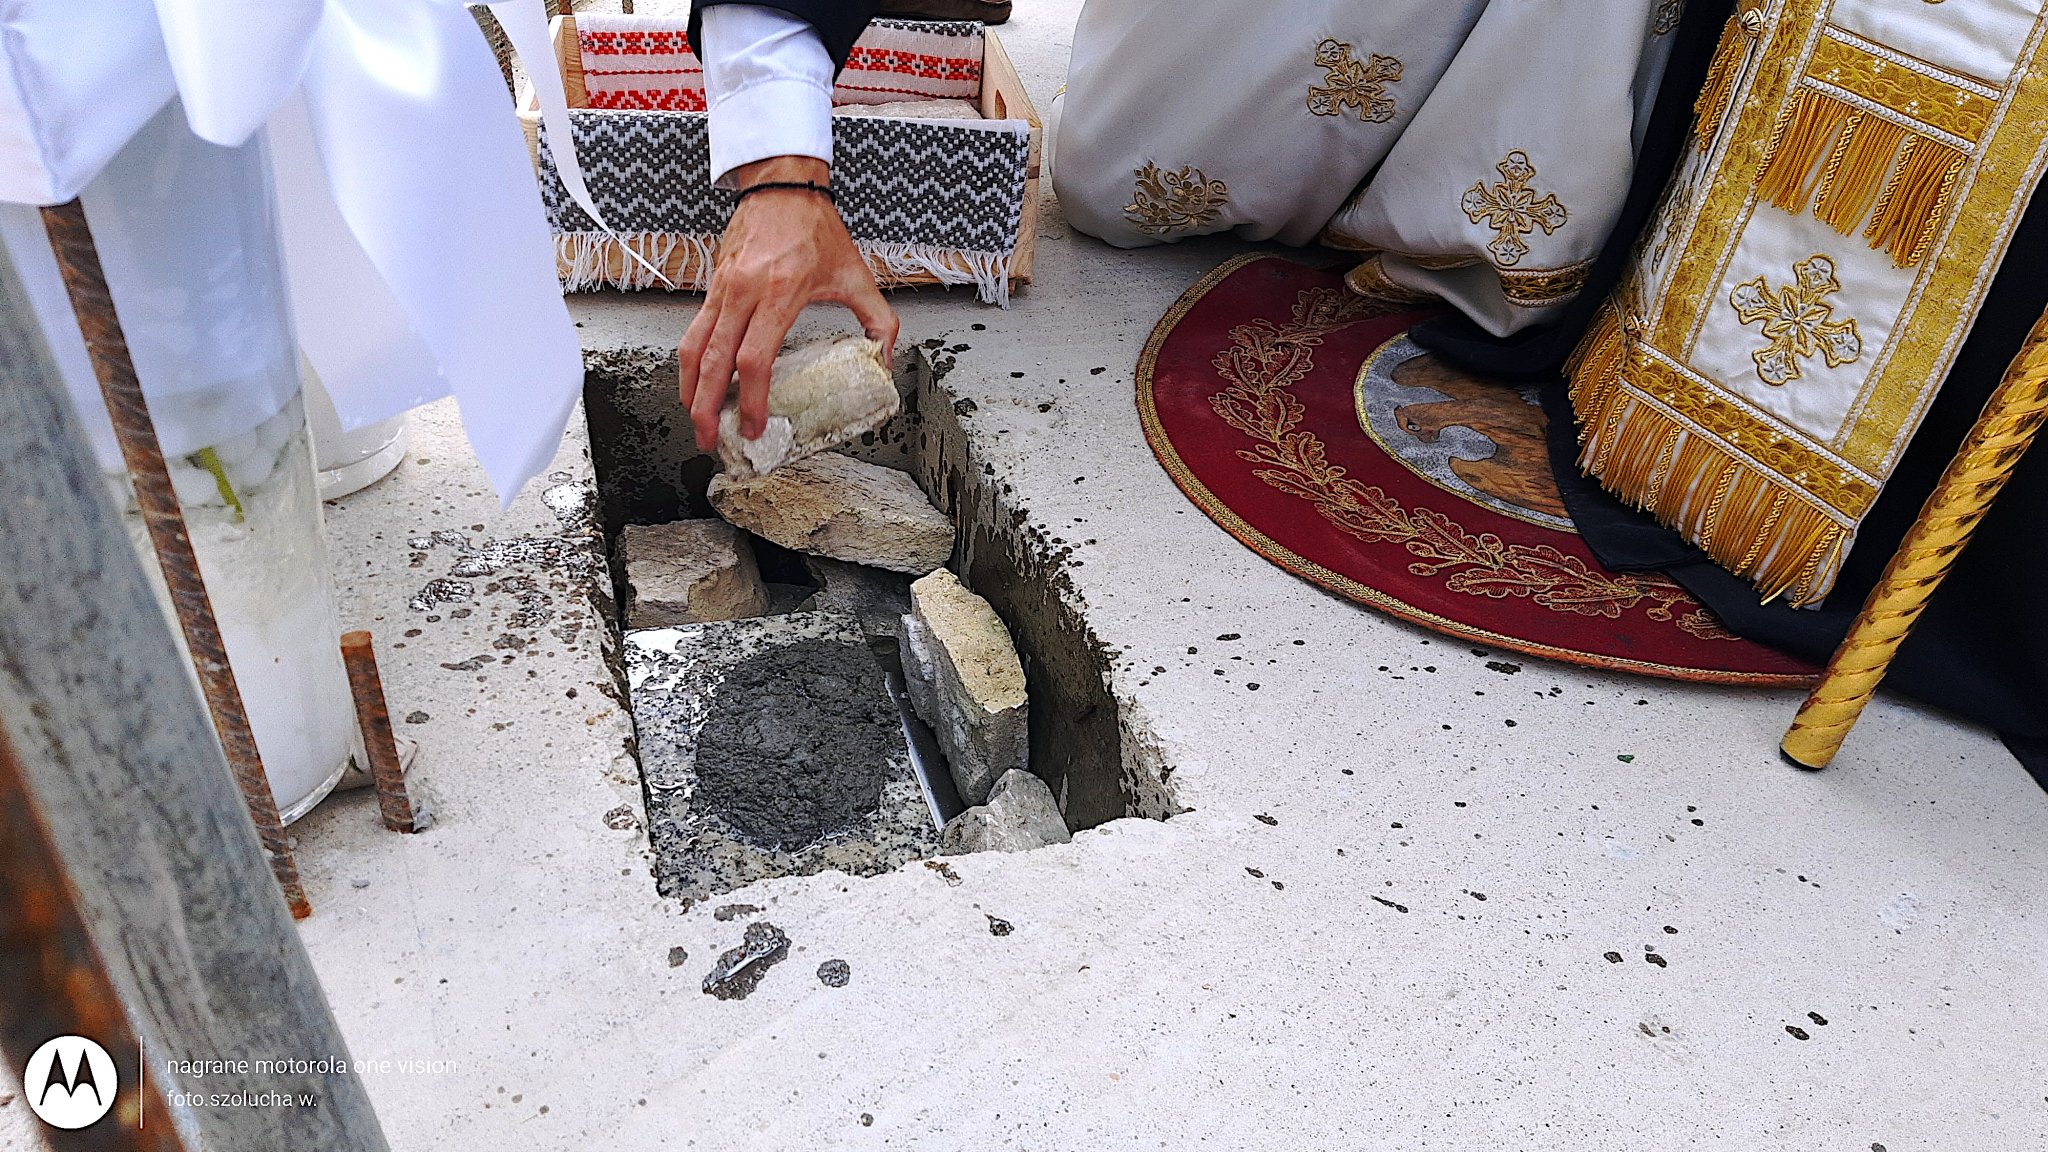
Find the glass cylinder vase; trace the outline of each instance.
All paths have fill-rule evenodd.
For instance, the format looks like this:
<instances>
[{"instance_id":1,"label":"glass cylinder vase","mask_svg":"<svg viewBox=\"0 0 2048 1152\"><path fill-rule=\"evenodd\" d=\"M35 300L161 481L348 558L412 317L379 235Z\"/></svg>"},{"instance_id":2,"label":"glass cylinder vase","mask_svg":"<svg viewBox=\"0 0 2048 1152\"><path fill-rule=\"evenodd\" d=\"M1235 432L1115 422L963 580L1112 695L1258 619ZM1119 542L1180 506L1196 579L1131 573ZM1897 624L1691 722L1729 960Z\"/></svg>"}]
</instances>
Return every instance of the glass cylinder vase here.
<instances>
[{"instance_id":1,"label":"glass cylinder vase","mask_svg":"<svg viewBox=\"0 0 2048 1152\"><path fill-rule=\"evenodd\" d=\"M124 147L81 197L260 754L281 816L288 823L307 812L334 787L348 764L355 729L353 704L339 650L339 627L273 206L268 162L259 139L231 149L210 144L192 135L175 100ZM131 536L169 614L171 610L125 471L108 475L117 499L128 508Z\"/></svg>"}]
</instances>

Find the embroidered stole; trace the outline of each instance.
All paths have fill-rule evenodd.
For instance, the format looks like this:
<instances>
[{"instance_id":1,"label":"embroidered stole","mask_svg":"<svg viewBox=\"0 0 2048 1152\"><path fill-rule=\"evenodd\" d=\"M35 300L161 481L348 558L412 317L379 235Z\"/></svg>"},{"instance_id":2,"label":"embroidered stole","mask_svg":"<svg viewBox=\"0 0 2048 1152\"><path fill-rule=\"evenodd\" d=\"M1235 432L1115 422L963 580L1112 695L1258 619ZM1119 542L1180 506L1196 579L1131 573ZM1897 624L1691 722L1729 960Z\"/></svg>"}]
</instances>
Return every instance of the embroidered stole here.
<instances>
[{"instance_id":1,"label":"embroidered stole","mask_svg":"<svg viewBox=\"0 0 2048 1152\"><path fill-rule=\"evenodd\" d=\"M1773 597L1804 605L1825 597L1864 518L1948 373L2048 158L2048 75L2044 75L2042 6L2013 0L1743 0L1729 25L1697 105L1697 145L1675 175L1627 275L1569 365L1572 401L1582 424L1580 467Z\"/></svg>"}]
</instances>

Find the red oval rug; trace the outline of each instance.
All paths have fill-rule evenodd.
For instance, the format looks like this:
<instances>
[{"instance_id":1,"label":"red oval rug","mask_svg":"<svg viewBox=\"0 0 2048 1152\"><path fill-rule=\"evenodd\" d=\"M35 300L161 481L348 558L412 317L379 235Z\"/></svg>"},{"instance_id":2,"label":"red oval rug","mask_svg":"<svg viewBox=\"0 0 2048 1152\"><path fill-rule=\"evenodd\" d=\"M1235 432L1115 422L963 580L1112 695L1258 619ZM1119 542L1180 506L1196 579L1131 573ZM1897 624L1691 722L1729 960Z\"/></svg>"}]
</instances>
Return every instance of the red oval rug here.
<instances>
[{"instance_id":1,"label":"red oval rug","mask_svg":"<svg viewBox=\"0 0 2048 1152\"><path fill-rule=\"evenodd\" d=\"M1339 275L1270 256L1246 256L1227 263L1189 289L1154 329L1138 366L1137 399L1146 438L1169 475L1202 511L1265 559L1340 595L1446 634L1571 663L1692 681L1784 686L1807 684L1818 669L1771 649L1734 636L1680 587L1657 573L1615 573L1600 566L1574 530L1552 480L1540 406L1516 389L1449 370L1405 339L1419 313L1394 314L1348 291Z\"/></svg>"}]
</instances>

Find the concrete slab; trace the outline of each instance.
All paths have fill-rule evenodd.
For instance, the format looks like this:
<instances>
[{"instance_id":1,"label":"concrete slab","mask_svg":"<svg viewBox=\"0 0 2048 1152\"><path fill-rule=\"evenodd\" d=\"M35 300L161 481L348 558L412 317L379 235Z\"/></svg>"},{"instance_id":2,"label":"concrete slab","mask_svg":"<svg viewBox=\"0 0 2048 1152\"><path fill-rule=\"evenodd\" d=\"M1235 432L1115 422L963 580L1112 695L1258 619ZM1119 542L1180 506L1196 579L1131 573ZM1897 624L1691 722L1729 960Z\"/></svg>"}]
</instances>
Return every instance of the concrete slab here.
<instances>
[{"instance_id":1,"label":"concrete slab","mask_svg":"<svg viewBox=\"0 0 2048 1152\"><path fill-rule=\"evenodd\" d=\"M1505 676L1480 652L1336 600L1264 564L1185 503L1143 447L1129 377L1147 331L1181 288L1240 247L1220 241L1125 253L1067 234L1053 212L1040 241L1037 282L1005 313L941 291L898 294L907 340L959 345L922 434L954 443L989 487L958 493L982 550L1010 548L1052 576L1023 590L1113 655L1106 686L1070 679L1045 706L1132 772L1099 797L1068 790L1067 804L1184 814L1110 822L1038 852L962 857L861 881L834 874L766 881L737 894L790 936L790 954L744 1002L704 995L702 977L745 928L656 895L601 583L529 572L555 614L545 626L517 627L520 592L479 580L469 616L428 623L406 601L446 569L440 549L415 558L405 538L443 528L503 538L565 531L537 489L500 514L442 404L423 415L413 456L394 478L333 510L347 624L376 629L395 715L420 712L418 781L441 821L421 837L382 833L367 795L336 797L296 828L316 916L301 927L356 1057L392 1062L366 1079L395 1148L1351 1148L1367 1149L2034 1148L2048 1143L2039 1022L2048 1009L2048 800L1989 736L1894 699L1880 699L1830 772L1797 774L1773 754L1794 694L1672 685L1528 661ZM659 365L689 315L689 298L604 295L574 302L589 347ZM1042 104L1057 87L1078 0L1037 0L1001 33ZM591 481L580 433L558 458L557 504ZM844 988L812 978L825 959L849 966ZM1069 703L1094 691L1110 702L1101 716Z\"/></svg>"}]
</instances>

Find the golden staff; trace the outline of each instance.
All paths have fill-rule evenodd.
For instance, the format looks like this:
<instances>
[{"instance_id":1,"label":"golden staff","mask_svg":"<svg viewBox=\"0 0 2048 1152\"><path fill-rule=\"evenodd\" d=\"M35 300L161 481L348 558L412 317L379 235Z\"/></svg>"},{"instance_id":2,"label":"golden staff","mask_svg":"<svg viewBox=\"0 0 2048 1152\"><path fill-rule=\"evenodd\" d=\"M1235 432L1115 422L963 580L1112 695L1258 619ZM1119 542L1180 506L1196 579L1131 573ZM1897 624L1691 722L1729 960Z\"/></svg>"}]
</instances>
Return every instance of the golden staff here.
<instances>
[{"instance_id":1,"label":"golden staff","mask_svg":"<svg viewBox=\"0 0 2048 1152\"><path fill-rule=\"evenodd\" d=\"M2048 313L2034 327L1884 571L1781 744L1782 755L1800 767L1818 769L1828 765L1875 692L1898 649L1987 512L2048 415Z\"/></svg>"}]
</instances>

